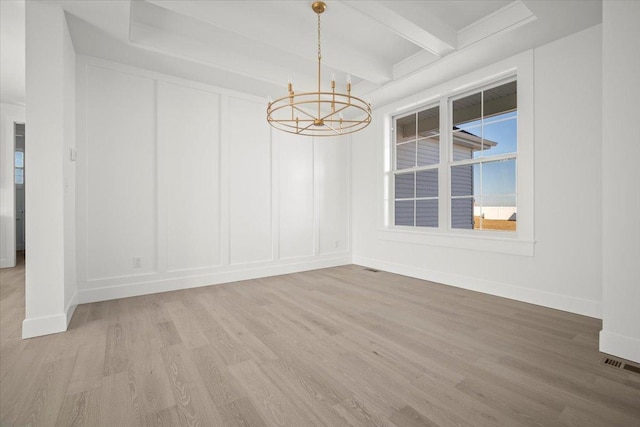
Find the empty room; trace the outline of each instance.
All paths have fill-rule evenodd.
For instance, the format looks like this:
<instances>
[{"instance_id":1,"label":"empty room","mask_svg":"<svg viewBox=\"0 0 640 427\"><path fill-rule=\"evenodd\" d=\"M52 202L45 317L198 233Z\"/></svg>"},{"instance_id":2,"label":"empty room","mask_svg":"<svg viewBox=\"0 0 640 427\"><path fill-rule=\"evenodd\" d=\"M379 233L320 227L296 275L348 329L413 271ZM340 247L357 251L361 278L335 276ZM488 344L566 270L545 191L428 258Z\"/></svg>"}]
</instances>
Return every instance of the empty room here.
<instances>
[{"instance_id":1,"label":"empty room","mask_svg":"<svg viewBox=\"0 0 640 427\"><path fill-rule=\"evenodd\" d=\"M0 426L293 426L488 426L640 426L640 133L633 129L640 121L640 0L424 0L420 1L308 0L0 0Z\"/></svg>"}]
</instances>

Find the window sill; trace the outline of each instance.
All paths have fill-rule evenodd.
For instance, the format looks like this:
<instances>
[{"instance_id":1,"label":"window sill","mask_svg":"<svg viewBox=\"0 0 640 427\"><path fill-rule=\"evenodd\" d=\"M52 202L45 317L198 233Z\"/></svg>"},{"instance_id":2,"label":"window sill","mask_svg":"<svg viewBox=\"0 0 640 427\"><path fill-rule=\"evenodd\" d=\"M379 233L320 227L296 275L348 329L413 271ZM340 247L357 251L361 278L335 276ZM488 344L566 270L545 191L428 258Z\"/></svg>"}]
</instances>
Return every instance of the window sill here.
<instances>
[{"instance_id":1,"label":"window sill","mask_svg":"<svg viewBox=\"0 0 640 427\"><path fill-rule=\"evenodd\" d=\"M509 236L493 232L485 233L478 235L472 235L464 233L429 231L424 231L407 228L386 228L378 230L378 238L384 240L423 245L454 248L507 254L523 256L534 256L535 241L520 239L515 235Z\"/></svg>"}]
</instances>

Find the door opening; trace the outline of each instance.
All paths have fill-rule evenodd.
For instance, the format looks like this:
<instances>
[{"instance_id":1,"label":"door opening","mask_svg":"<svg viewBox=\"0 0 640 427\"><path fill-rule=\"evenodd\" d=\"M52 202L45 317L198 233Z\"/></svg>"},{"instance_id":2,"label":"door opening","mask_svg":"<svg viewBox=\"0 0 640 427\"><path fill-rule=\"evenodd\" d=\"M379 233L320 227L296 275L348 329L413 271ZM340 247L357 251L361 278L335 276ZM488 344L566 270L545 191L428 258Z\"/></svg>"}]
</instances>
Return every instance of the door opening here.
<instances>
[{"instance_id":1,"label":"door opening","mask_svg":"<svg viewBox=\"0 0 640 427\"><path fill-rule=\"evenodd\" d=\"M15 207L16 229L16 252L25 251L25 209L26 211L25 201L25 124L14 123L15 147L14 165L15 175Z\"/></svg>"}]
</instances>

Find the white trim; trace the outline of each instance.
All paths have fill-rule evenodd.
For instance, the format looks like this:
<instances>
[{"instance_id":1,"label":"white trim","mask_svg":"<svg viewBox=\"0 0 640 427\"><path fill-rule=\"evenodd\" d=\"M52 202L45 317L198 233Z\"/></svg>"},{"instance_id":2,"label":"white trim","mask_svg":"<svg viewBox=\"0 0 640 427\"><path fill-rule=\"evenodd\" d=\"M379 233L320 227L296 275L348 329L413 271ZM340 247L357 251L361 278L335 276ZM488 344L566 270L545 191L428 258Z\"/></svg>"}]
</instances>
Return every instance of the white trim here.
<instances>
[{"instance_id":1,"label":"white trim","mask_svg":"<svg viewBox=\"0 0 640 427\"><path fill-rule=\"evenodd\" d=\"M77 308L78 302L78 293L77 290L65 308L66 318L66 324L67 328L72 318L76 308Z\"/></svg>"},{"instance_id":2,"label":"white trim","mask_svg":"<svg viewBox=\"0 0 640 427\"><path fill-rule=\"evenodd\" d=\"M459 235L452 232L441 232L436 229L415 230L418 227L403 227L397 226L393 229L378 229L377 237L382 240L431 246L447 247L524 256L535 256L535 241L518 239L510 232L502 232L504 237L500 236L498 232L486 232L482 230L460 230Z\"/></svg>"},{"instance_id":3,"label":"white trim","mask_svg":"<svg viewBox=\"0 0 640 427\"><path fill-rule=\"evenodd\" d=\"M22 327L22 339L37 337L52 334L66 332L78 304L78 293L76 292L65 308L65 312L49 316L34 318L27 318L23 320Z\"/></svg>"},{"instance_id":4,"label":"white trim","mask_svg":"<svg viewBox=\"0 0 640 427\"><path fill-rule=\"evenodd\" d=\"M0 268L10 268L15 267L15 262L12 262L12 260L7 258L2 258L4 259L0 259Z\"/></svg>"},{"instance_id":5,"label":"white trim","mask_svg":"<svg viewBox=\"0 0 640 427\"><path fill-rule=\"evenodd\" d=\"M640 340L638 339L614 333L603 329L600 332L599 351L605 353L635 362L640 363Z\"/></svg>"},{"instance_id":6,"label":"white trim","mask_svg":"<svg viewBox=\"0 0 640 427\"><path fill-rule=\"evenodd\" d=\"M22 329L22 337L23 339L63 332L65 332L67 328L67 313L60 313L54 315L35 318L27 318L23 320Z\"/></svg>"},{"instance_id":7,"label":"white trim","mask_svg":"<svg viewBox=\"0 0 640 427\"><path fill-rule=\"evenodd\" d=\"M204 275L153 280L117 285L106 285L96 288L78 290L77 303L82 304L156 293L215 285L232 282L293 273L317 269L347 265L351 264L351 254L345 253L344 255L319 259L315 258L307 261L276 265L270 265L254 268L246 268L225 271Z\"/></svg>"},{"instance_id":8,"label":"white trim","mask_svg":"<svg viewBox=\"0 0 640 427\"><path fill-rule=\"evenodd\" d=\"M542 306L596 318L602 318L602 302L526 288L503 283L479 279L472 277L431 270L358 256L353 256L353 263L359 265L439 283L501 297Z\"/></svg>"}]
</instances>

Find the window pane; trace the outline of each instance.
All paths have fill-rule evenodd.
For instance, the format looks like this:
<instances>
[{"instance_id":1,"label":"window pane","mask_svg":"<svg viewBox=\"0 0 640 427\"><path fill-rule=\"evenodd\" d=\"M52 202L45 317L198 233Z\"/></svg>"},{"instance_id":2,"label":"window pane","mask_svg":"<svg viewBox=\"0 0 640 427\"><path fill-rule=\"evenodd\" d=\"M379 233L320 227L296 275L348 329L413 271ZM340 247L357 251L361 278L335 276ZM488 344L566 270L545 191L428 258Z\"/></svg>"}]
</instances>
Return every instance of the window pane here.
<instances>
[{"instance_id":1,"label":"window pane","mask_svg":"<svg viewBox=\"0 0 640 427\"><path fill-rule=\"evenodd\" d=\"M420 140L419 140L417 144L417 165L420 166L435 164L439 163L439 139L440 138L436 137Z\"/></svg>"},{"instance_id":2,"label":"window pane","mask_svg":"<svg viewBox=\"0 0 640 427\"><path fill-rule=\"evenodd\" d=\"M19 167L20 168L24 167L24 152L18 151L17 151L15 153L15 167Z\"/></svg>"},{"instance_id":3,"label":"window pane","mask_svg":"<svg viewBox=\"0 0 640 427\"><path fill-rule=\"evenodd\" d=\"M482 197L482 205L476 207L476 228L488 230L516 231L516 209L515 196L508 196L504 197L494 196Z\"/></svg>"},{"instance_id":4,"label":"window pane","mask_svg":"<svg viewBox=\"0 0 640 427\"><path fill-rule=\"evenodd\" d=\"M439 111L439 106L435 107L421 111L417 114L418 118L418 137L425 137L434 136L439 133L439 122L440 118Z\"/></svg>"},{"instance_id":5,"label":"window pane","mask_svg":"<svg viewBox=\"0 0 640 427\"><path fill-rule=\"evenodd\" d=\"M396 146L396 169L399 170L403 169L412 168L416 166L416 142L411 142Z\"/></svg>"},{"instance_id":6,"label":"window pane","mask_svg":"<svg viewBox=\"0 0 640 427\"><path fill-rule=\"evenodd\" d=\"M433 200L416 200L416 226L429 227L438 227L438 200L437 199Z\"/></svg>"},{"instance_id":7,"label":"window pane","mask_svg":"<svg viewBox=\"0 0 640 427\"><path fill-rule=\"evenodd\" d=\"M517 85L516 80L493 88L487 89L483 91L483 113L486 123L495 119L500 115L517 110Z\"/></svg>"},{"instance_id":8,"label":"window pane","mask_svg":"<svg viewBox=\"0 0 640 427\"><path fill-rule=\"evenodd\" d=\"M482 197L485 198L489 195L511 195L516 193L516 159L509 160L483 163L482 168Z\"/></svg>"},{"instance_id":9,"label":"window pane","mask_svg":"<svg viewBox=\"0 0 640 427\"><path fill-rule=\"evenodd\" d=\"M455 166L451 168L451 196L469 196L474 195L474 187L478 187L477 181L479 178L479 164L471 165Z\"/></svg>"},{"instance_id":10,"label":"window pane","mask_svg":"<svg viewBox=\"0 0 640 427\"><path fill-rule=\"evenodd\" d=\"M438 197L438 169L416 172L416 197Z\"/></svg>"},{"instance_id":11,"label":"window pane","mask_svg":"<svg viewBox=\"0 0 640 427\"><path fill-rule=\"evenodd\" d=\"M397 118L395 123L396 131L396 144L416 139L416 113L411 114L403 117Z\"/></svg>"},{"instance_id":12,"label":"window pane","mask_svg":"<svg viewBox=\"0 0 640 427\"><path fill-rule=\"evenodd\" d=\"M399 174L395 175L395 199L411 198L415 198L415 184L414 175L415 175L412 171L411 173Z\"/></svg>"},{"instance_id":13,"label":"window pane","mask_svg":"<svg viewBox=\"0 0 640 427\"><path fill-rule=\"evenodd\" d=\"M406 201L395 201L395 225L399 225L414 226L414 200L410 200Z\"/></svg>"},{"instance_id":14,"label":"window pane","mask_svg":"<svg viewBox=\"0 0 640 427\"><path fill-rule=\"evenodd\" d=\"M500 154L513 153L517 152L517 119L512 113L508 113L513 117L505 120L494 122L483 127L483 135L482 156L487 156ZM499 118L505 118L507 115L496 116Z\"/></svg>"},{"instance_id":15,"label":"window pane","mask_svg":"<svg viewBox=\"0 0 640 427\"><path fill-rule=\"evenodd\" d=\"M451 199L451 224L452 228L463 229L473 229L474 225L474 212L473 197L457 199Z\"/></svg>"},{"instance_id":16,"label":"window pane","mask_svg":"<svg viewBox=\"0 0 640 427\"><path fill-rule=\"evenodd\" d=\"M453 101L453 130L464 128L470 124L468 123L480 120L482 115L482 107L481 103L482 97L481 93L479 92L457 100Z\"/></svg>"}]
</instances>

